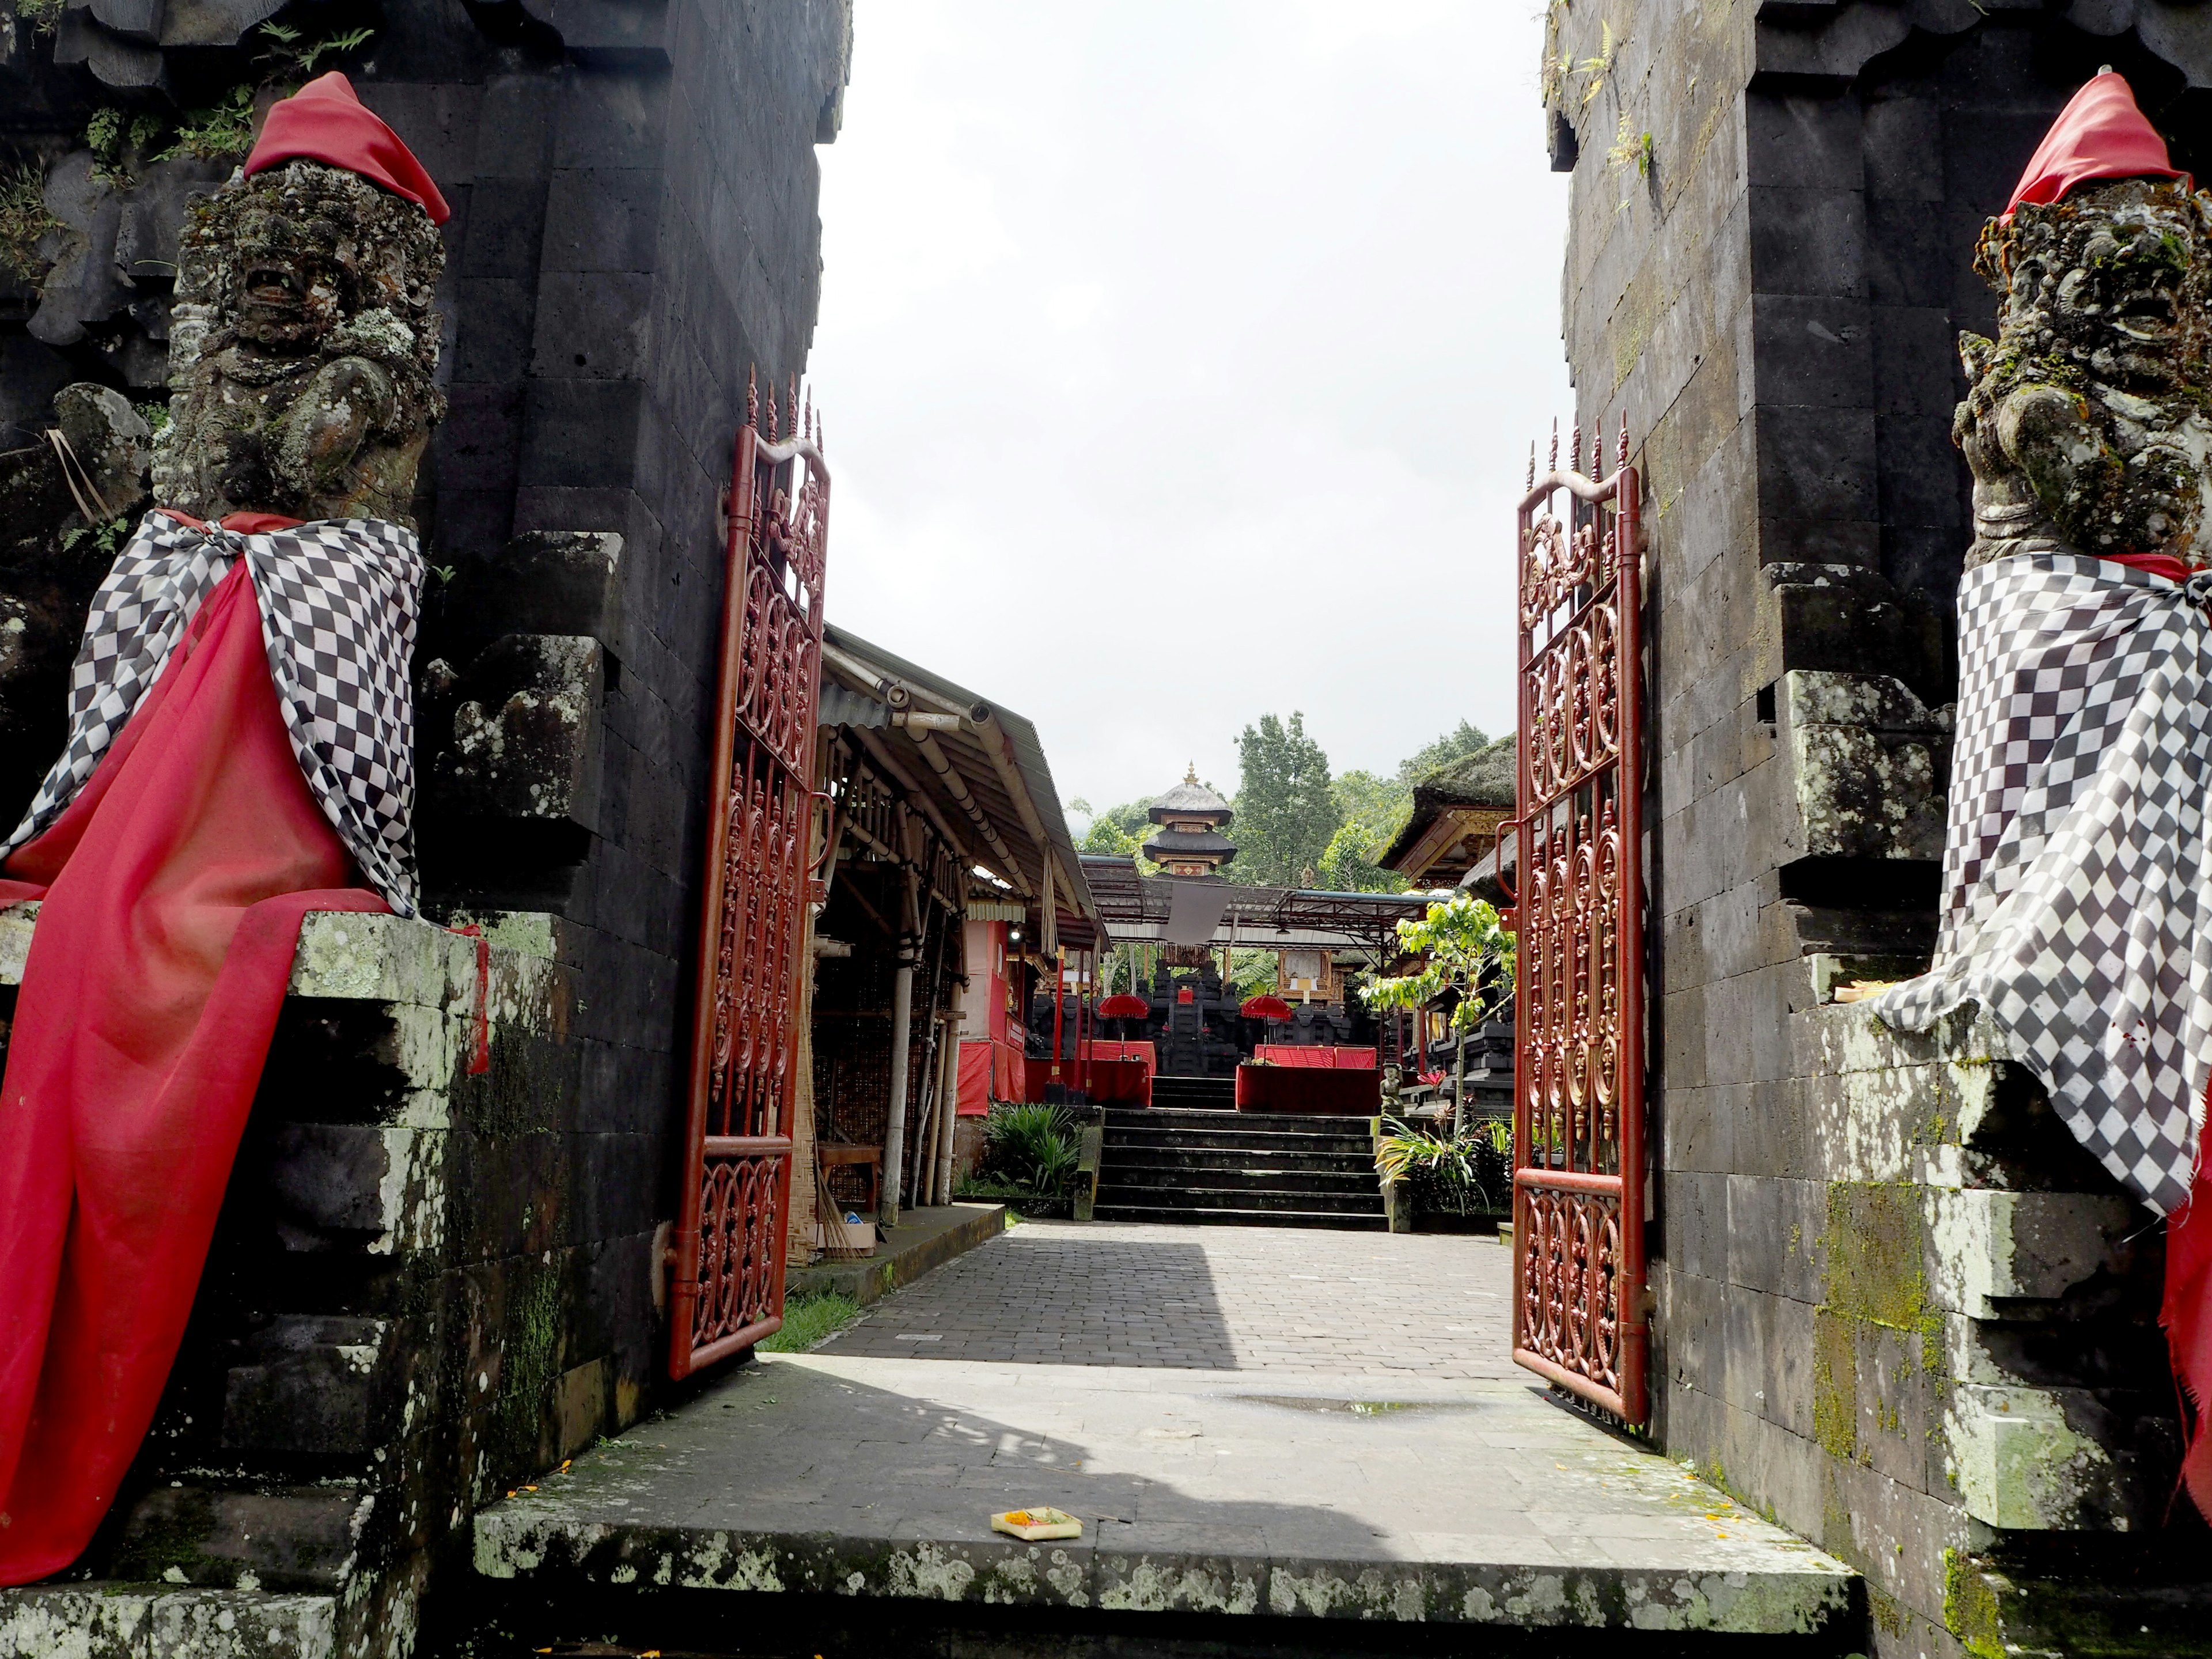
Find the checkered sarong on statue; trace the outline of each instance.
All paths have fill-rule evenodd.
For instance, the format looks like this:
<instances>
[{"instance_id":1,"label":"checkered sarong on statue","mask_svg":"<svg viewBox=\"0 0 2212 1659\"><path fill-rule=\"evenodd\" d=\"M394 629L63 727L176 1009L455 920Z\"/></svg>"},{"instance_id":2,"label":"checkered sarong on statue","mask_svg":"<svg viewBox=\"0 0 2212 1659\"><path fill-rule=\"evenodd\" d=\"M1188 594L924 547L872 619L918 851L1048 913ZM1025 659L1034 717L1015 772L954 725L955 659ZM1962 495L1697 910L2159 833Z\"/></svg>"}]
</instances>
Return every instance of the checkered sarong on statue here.
<instances>
[{"instance_id":1,"label":"checkered sarong on statue","mask_svg":"<svg viewBox=\"0 0 2212 1659\"><path fill-rule=\"evenodd\" d=\"M2208 795L2212 793L2212 626L2203 609L2212 575L2197 574L2186 585L2082 554L2037 553L2005 556L1967 572L1959 593L1960 684L1945 857L1946 906L1932 971L1886 993L1872 1005L1891 1025L1919 1030L1963 1002L1978 1001L2041 1079L2069 1129L2125 1185L2162 1214L2181 1208L2190 1194L2212 1050L2212 848L2208 848Z\"/></svg>"},{"instance_id":2,"label":"checkered sarong on statue","mask_svg":"<svg viewBox=\"0 0 2212 1659\"><path fill-rule=\"evenodd\" d=\"M403 917L415 915L413 721L409 672L416 631L423 567L416 536L402 526L380 520L323 520L255 535L191 526L155 509L145 515L94 597L70 682L68 743L0 854L25 844L51 825L88 780L161 670L198 606L241 556L251 571L270 672L290 743L312 793L372 887Z\"/></svg>"}]
</instances>

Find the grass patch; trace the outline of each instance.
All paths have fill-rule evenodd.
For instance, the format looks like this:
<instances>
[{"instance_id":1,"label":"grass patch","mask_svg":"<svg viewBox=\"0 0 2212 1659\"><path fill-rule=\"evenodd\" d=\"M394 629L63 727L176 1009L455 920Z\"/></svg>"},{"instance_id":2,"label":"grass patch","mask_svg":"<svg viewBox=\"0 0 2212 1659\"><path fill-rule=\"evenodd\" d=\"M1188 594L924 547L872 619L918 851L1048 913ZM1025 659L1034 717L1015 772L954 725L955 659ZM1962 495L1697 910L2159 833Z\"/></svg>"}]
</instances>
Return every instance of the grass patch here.
<instances>
[{"instance_id":1,"label":"grass patch","mask_svg":"<svg viewBox=\"0 0 2212 1659\"><path fill-rule=\"evenodd\" d=\"M859 1301L838 1292L831 1291L812 1296L788 1297L781 1329L757 1344L759 1351L769 1352L802 1352L813 1347L829 1335L845 1328L859 1317L863 1310Z\"/></svg>"}]
</instances>

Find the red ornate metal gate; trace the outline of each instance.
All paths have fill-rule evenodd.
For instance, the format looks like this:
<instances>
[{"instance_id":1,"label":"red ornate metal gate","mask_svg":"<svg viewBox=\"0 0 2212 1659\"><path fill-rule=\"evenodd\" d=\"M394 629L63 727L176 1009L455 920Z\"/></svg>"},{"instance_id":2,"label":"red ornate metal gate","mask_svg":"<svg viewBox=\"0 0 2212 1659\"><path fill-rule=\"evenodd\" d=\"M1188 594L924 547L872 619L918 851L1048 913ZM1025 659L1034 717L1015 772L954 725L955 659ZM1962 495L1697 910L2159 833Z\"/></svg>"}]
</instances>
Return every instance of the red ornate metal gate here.
<instances>
[{"instance_id":1,"label":"red ornate metal gate","mask_svg":"<svg viewBox=\"0 0 2212 1659\"><path fill-rule=\"evenodd\" d=\"M823 586L830 482L815 434L800 418L793 387L790 435L780 442L773 390L764 434L750 387L747 421L738 434L728 511L727 580L721 636L685 1144L686 1159L673 1256L670 1371L678 1378L769 1336L781 1325L796 1074L798 979L809 896L816 710L823 621Z\"/></svg>"},{"instance_id":2,"label":"red ornate metal gate","mask_svg":"<svg viewBox=\"0 0 2212 1659\"><path fill-rule=\"evenodd\" d=\"M1646 1420L1644 895L1641 867L1643 724L1638 473L1628 466L1625 417L1613 476L1601 483L1603 438L1593 439L1590 474L1577 473L1581 433L1577 429L1566 472L1559 471L1555 431L1549 473L1531 482L1518 514L1520 647L1517 923L1514 1358L1520 1364L1635 1425Z\"/></svg>"}]
</instances>

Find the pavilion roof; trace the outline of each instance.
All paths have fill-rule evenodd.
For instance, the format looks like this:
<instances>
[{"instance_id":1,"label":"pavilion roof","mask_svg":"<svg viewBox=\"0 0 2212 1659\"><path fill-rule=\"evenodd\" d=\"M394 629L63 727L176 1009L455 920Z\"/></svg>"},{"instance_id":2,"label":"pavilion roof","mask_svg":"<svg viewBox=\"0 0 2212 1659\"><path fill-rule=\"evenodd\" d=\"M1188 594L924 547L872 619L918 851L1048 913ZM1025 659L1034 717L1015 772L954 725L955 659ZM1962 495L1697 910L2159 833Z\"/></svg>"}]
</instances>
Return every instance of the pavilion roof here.
<instances>
[{"instance_id":1,"label":"pavilion roof","mask_svg":"<svg viewBox=\"0 0 2212 1659\"><path fill-rule=\"evenodd\" d=\"M1096 910L1037 733L1029 720L831 623L825 628L818 723L854 729L869 751L894 767L896 781L917 792L956 836L961 854L1012 884L1002 903L1022 905L1039 938L1085 946L1096 931ZM1000 857L968 811L971 802L1010 857ZM946 761L967 802L934 765L930 749ZM1054 915L1048 923L1042 903L1049 890Z\"/></svg>"},{"instance_id":2,"label":"pavilion roof","mask_svg":"<svg viewBox=\"0 0 2212 1659\"><path fill-rule=\"evenodd\" d=\"M1212 943L1266 949L1310 948L1381 950L1395 948L1395 922L1421 916L1438 895L1354 893L1286 888L1224 881L1229 899ZM1205 878L1140 876L1130 860L1105 855L1084 855L1080 862L1109 943L1162 940L1176 888Z\"/></svg>"}]
</instances>

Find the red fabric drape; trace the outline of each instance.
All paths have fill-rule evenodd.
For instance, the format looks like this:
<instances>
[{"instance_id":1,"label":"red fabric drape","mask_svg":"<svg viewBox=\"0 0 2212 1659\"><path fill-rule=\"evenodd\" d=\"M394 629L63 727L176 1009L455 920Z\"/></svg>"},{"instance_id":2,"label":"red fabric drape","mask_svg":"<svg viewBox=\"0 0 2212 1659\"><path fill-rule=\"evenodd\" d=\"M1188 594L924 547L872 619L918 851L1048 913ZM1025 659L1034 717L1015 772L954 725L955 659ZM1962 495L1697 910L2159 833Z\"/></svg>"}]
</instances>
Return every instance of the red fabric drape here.
<instances>
[{"instance_id":1,"label":"red fabric drape","mask_svg":"<svg viewBox=\"0 0 2212 1659\"><path fill-rule=\"evenodd\" d=\"M2185 1422L2193 1407L2195 1420L2183 1469L2184 1486L2202 1515L2212 1519L2212 1434L2206 1433L2208 1414L2212 1414L2212 1320L2206 1316L2212 1305L2212 1184L2200 1166L2188 1208L2169 1219L2161 1322L2167 1332L2172 1367L2185 1397Z\"/></svg>"},{"instance_id":2,"label":"red fabric drape","mask_svg":"<svg viewBox=\"0 0 2212 1659\"><path fill-rule=\"evenodd\" d=\"M212 592L101 766L52 829L8 861L0 904L44 895L0 1085L0 1586L27 1583L64 1569L82 1552L110 1504L149 1424L181 1339L308 910L386 911L380 896L350 886L351 863L301 777L277 708L250 578L241 562Z\"/></svg>"},{"instance_id":3,"label":"red fabric drape","mask_svg":"<svg viewBox=\"0 0 2212 1659\"><path fill-rule=\"evenodd\" d=\"M2022 203L2045 204L2059 200L2075 185L2094 180L2148 176L2188 179L2189 175L2172 167L2165 141L2142 114L2124 77L2109 70L2086 82L2057 118L2028 163L2002 216L2007 222Z\"/></svg>"}]
</instances>

